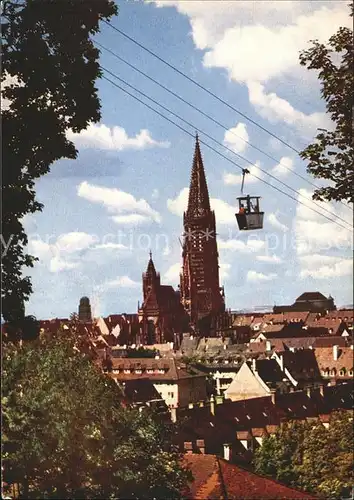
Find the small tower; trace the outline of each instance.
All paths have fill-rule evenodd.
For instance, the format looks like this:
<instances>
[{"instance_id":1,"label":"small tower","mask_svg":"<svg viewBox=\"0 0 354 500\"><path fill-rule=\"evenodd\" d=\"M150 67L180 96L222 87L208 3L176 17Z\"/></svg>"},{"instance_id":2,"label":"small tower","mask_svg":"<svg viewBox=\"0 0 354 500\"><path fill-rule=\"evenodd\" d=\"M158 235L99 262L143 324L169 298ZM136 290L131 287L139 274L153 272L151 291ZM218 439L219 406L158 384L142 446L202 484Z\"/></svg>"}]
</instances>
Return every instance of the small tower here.
<instances>
[{"instance_id":1,"label":"small tower","mask_svg":"<svg viewBox=\"0 0 354 500\"><path fill-rule=\"evenodd\" d=\"M144 302L147 298L147 297L153 289L156 294L159 290L160 284L160 274L156 272L154 263L152 259L152 254L150 250L149 260L146 271L143 275L143 296Z\"/></svg>"},{"instance_id":2,"label":"small tower","mask_svg":"<svg viewBox=\"0 0 354 500\"><path fill-rule=\"evenodd\" d=\"M82 297L80 300L78 311L79 321L86 322L91 322L92 320L91 305L88 297Z\"/></svg>"}]
</instances>

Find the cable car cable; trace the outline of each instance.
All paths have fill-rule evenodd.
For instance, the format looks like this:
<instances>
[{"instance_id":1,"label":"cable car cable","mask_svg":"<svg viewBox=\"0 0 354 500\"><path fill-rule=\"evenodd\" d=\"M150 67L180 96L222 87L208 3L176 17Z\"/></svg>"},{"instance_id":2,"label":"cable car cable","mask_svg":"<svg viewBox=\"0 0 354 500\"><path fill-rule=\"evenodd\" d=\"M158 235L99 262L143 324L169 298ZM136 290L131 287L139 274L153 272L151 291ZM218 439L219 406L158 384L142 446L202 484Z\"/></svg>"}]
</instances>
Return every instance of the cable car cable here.
<instances>
[{"instance_id":1,"label":"cable car cable","mask_svg":"<svg viewBox=\"0 0 354 500\"><path fill-rule=\"evenodd\" d=\"M299 193L293 188L277 178L268 172L267 172L232 150L226 146L220 143L214 138L202 130L200 130L204 135L214 142L242 159L252 165L255 166L262 172L303 198L323 210L327 212L332 216L342 221L350 227L351 227L349 223L340 217L334 214L325 208L320 206L314 201ZM191 127L195 128L194 125L183 118L138 89L102 66L101 67L102 69L120 81L140 94L177 118L184 122ZM307 205L303 205L326 218L332 222L336 222L333 220L326 216L322 213L312 208ZM275 187L254 174L250 172L250 176L251 175L265 183L273 187ZM234 162L233 163L240 168L243 172L244 168ZM343 225L337 224L346 229Z\"/></svg>"},{"instance_id":2,"label":"cable car cable","mask_svg":"<svg viewBox=\"0 0 354 500\"><path fill-rule=\"evenodd\" d=\"M198 87L203 90L223 104L253 124L279 141L284 145L291 149L298 154L300 153L298 150L272 132L255 121L220 97L174 66L155 53L151 50L145 47L135 39L116 27L111 24L103 19L101 20L111 28L138 46L163 63L191 82Z\"/></svg>"},{"instance_id":3,"label":"cable car cable","mask_svg":"<svg viewBox=\"0 0 354 500\"><path fill-rule=\"evenodd\" d=\"M230 104L223 100L200 84L153 52L145 47L134 39L109 23L108 21L103 20L106 24L116 31L121 34L134 43L183 76L196 85L201 88L224 104L243 116L244 117L295 151L299 156L300 152L266 129L231 106ZM199 112L226 130L230 131L228 128L213 118L166 87L118 55L98 42L94 42L126 64L170 93L183 102ZM295 175L302 179L309 184L318 189L320 188L315 184L283 164L278 160L233 132L230 132L234 135L241 138L245 142L271 159L277 162ZM349 210L352 210L346 203L341 200L338 201Z\"/></svg>"},{"instance_id":4,"label":"cable car cable","mask_svg":"<svg viewBox=\"0 0 354 500\"><path fill-rule=\"evenodd\" d=\"M186 104L216 124L236 137L240 138L244 142L250 146L285 168L287 170L298 177L317 189L320 187L318 186L310 180L298 173L294 171L279 160L274 157L268 153L237 134L214 118L205 112L165 86L155 79L150 76L146 73L141 70L110 49L98 42L94 43L109 53L125 64L144 76L151 81L178 99L185 104Z\"/></svg>"}]
</instances>

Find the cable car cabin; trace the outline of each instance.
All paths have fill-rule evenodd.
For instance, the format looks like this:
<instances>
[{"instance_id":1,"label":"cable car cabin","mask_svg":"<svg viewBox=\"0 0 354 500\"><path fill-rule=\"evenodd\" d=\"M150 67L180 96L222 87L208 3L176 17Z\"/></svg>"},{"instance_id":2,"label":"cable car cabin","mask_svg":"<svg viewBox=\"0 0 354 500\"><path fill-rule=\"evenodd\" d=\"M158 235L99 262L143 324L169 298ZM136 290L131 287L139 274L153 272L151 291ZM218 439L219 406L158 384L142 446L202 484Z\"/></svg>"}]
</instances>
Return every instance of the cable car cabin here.
<instances>
[{"instance_id":1,"label":"cable car cabin","mask_svg":"<svg viewBox=\"0 0 354 500\"><path fill-rule=\"evenodd\" d=\"M236 216L237 222L240 230L248 230L263 229L263 222L264 212L261 212L259 206L259 201L260 197L245 196L237 198L239 205L239 210Z\"/></svg>"}]
</instances>

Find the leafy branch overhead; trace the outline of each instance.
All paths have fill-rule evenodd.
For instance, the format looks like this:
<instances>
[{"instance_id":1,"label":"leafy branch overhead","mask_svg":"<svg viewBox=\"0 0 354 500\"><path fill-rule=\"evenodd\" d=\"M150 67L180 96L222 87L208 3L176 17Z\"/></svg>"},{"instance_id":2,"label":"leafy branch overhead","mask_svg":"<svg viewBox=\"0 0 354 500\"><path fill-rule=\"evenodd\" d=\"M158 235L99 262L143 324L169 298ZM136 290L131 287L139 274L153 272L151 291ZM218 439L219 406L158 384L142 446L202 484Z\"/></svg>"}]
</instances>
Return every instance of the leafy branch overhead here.
<instances>
[{"instance_id":1,"label":"leafy branch overhead","mask_svg":"<svg viewBox=\"0 0 354 500\"><path fill-rule=\"evenodd\" d=\"M87 127L90 122L100 121L100 103L95 83L101 74L98 62L99 53L90 37L98 32L101 19L108 20L118 12L114 0L68 0L61 2L54 0L4 1L1 20L2 38L2 60L1 95L4 106L2 112L3 142L3 182L2 186L3 212L2 242L9 243L7 252L2 252L2 302L4 319L13 322L23 320L25 303L32 291L30 279L22 274L24 268L33 266L35 259L26 253L27 237L23 225L23 216L42 210L43 206L36 200L35 181L47 173L54 162L62 158L76 159L77 152L72 142L67 139L66 132L70 129L77 133Z\"/></svg>"},{"instance_id":2,"label":"leafy branch overhead","mask_svg":"<svg viewBox=\"0 0 354 500\"><path fill-rule=\"evenodd\" d=\"M300 155L308 164L308 172L316 177L330 181L329 185L315 190L314 199L354 202L354 173L353 118L354 102L353 98L354 80L354 56L353 33L351 29L342 27L331 37L327 45L314 40L310 49L303 51L300 55L300 64L311 70L316 70L321 84L321 93L326 103L327 111L334 124L334 130L320 129L314 143L309 145ZM351 3L351 16L353 16L354 5Z\"/></svg>"}]
</instances>

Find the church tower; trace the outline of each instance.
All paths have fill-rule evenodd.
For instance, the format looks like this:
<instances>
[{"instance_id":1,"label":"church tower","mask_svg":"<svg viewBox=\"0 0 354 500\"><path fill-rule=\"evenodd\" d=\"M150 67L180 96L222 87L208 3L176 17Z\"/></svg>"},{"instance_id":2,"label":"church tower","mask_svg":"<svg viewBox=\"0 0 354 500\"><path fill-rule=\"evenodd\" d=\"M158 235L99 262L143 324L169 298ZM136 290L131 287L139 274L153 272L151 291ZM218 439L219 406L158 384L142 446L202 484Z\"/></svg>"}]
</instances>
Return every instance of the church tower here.
<instances>
[{"instance_id":1,"label":"church tower","mask_svg":"<svg viewBox=\"0 0 354 500\"><path fill-rule=\"evenodd\" d=\"M88 297L82 297L80 300L78 311L78 315L79 321L84 322L91 322L92 320L91 305Z\"/></svg>"},{"instance_id":2,"label":"church tower","mask_svg":"<svg viewBox=\"0 0 354 500\"><path fill-rule=\"evenodd\" d=\"M183 261L182 272L180 278L180 284L181 302L189 316L192 325L201 333L200 325L209 319L209 332L214 319L225 310L224 295L219 283L219 274L218 255L216 239L216 227L214 211L211 210L208 190L198 137L196 139L190 185L188 205L183 217L184 232L182 257Z\"/></svg>"}]
</instances>

